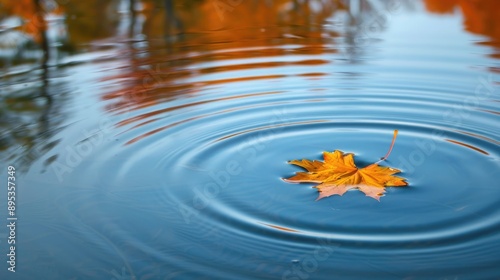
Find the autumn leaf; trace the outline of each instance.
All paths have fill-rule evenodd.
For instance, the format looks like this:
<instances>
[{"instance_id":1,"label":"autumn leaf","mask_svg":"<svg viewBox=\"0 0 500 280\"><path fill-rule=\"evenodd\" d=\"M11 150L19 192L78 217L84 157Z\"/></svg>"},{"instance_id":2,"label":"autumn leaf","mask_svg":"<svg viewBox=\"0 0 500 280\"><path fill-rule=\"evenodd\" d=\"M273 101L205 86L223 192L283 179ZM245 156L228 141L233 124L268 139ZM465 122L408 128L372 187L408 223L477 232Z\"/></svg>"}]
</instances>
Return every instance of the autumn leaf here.
<instances>
[{"instance_id":1,"label":"autumn leaf","mask_svg":"<svg viewBox=\"0 0 500 280\"><path fill-rule=\"evenodd\" d=\"M304 182L321 183L315 187L320 193L317 200L326 197L334 195L342 195L350 189L356 188L378 201L385 191L385 186L407 186L406 179L392 175L400 172L400 170L379 165L380 162L386 160L392 150L398 131L395 130L391 146L387 154L379 161L363 168L358 168L354 162L354 155L350 153L345 154L341 151L327 152L323 152L324 161L311 161L306 159L300 160L293 160L288 163L299 166L307 170L307 172L297 172L296 175L283 180L288 182L299 183Z\"/></svg>"}]
</instances>

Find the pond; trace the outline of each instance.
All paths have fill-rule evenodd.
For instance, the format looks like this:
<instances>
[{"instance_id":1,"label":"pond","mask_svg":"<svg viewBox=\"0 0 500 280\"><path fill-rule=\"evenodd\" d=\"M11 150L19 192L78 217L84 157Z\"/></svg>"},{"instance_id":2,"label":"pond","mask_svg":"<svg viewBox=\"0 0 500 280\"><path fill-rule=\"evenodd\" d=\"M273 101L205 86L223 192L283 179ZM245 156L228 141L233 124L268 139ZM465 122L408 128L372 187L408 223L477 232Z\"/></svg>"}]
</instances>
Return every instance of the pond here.
<instances>
[{"instance_id":1,"label":"pond","mask_svg":"<svg viewBox=\"0 0 500 280\"><path fill-rule=\"evenodd\" d=\"M0 0L0 157L1 167L0 236L3 261L0 279L488 279L500 279L500 22L500 1L378 0L198 0L186 1L158 0L14 1ZM318 200L314 183L293 184L282 180L304 170L288 163L295 159L323 160L323 151L353 153L357 167L364 167L378 161L389 149L394 130L400 131L388 159L378 164L399 169L408 187L388 187L379 202L356 190Z\"/></svg>"}]
</instances>

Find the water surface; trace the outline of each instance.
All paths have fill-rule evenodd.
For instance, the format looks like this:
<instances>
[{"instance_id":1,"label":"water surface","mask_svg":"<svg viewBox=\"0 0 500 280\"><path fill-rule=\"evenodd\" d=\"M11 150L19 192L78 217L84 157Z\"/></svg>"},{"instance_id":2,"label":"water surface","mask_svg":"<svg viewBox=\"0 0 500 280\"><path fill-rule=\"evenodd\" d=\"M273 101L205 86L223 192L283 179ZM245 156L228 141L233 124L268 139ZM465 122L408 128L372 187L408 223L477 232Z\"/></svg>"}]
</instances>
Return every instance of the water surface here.
<instances>
[{"instance_id":1,"label":"water surface","mask_svg":"<svg viewBox=\"0 0 500 280\"><path fill-rule=\"evenodd\" d=\"M0 273L3 279L457 279L500 279L500 227L499 70L500 30L498 1L188 1L182 2L166 1L137 1L131 11L128 1L57 1L46 7L42 23L27 25L15 19L34 21L33 10L16 11L15 4L0 6L2 46L0 56L2 69L0 95L2 182L6 183L6 167L13 164L17 171L17 273L8 273L5 261ZM281 180L300 170L286 162L293 159L321 159L322 152L336 149L355 154L357 166L367 166L386 154L394 129L400 132L390 158L382 164L400 169L410 187L388 189L379 202L357 191L316 201L317 193L312 184L290 184ZM2 254L7 254L7 231L2 233ZM1 210L0 215L5 222L8 212ZM6 210L6 199L1 199L0 206Z\"/></svg>"}]
</instances>

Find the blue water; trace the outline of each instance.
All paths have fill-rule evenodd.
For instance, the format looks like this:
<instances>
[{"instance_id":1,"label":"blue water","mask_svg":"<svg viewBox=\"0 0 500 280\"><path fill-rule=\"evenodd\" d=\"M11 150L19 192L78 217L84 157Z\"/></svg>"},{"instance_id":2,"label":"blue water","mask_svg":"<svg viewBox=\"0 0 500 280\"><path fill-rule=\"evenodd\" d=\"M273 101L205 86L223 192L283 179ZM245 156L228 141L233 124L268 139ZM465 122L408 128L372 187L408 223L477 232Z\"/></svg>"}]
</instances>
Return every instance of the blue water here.
<instances>
[{"instance_id":1,"label":"blue water","mask_svg":"<svg viewBox=\"0 0 500 280\"><path fill-rule=\"evenodd\" d=\"M310 5L326 5L295 25L272 18L239 25L227 17L217 29L183 22L185 28L170 33L149 29L140 13L134 18L123 9L125 3L110 4L118 22L109 36L78 44L72 53L55 48L45 70L30 62L4 66L0 95L3 100L0 113L2 170L1 185L6 186L8 164L17 168L17 272L7 272L7 230L0 230L3 261L0 271L1 279L443 279L500 279L500 124L500 76L494 47L482 43L492 39L464 30L462 13L430 14L419 1L402 1L396 8L388 9L382 0L375 10L356 10L356 1L344 1L352 8L336 11L329 1L311 1ZM286 163L293 159L321 159L323 151L339 150L354 153L357 166L367 166L386 154L395 128L400 131L390 158L381 164L400 169L410 186L389 189L379 202L356 190L315 201L318 193L313 184L290 184L282 181L301 169ZM351 22L348 16L369 22L374 16L384 16L384 24L375 30ZM0 219L7 221L6 188L2 187ZM204 9L176 7L194 21ZM245 3L235 8L235 13L246 8Z\"/></svg>"}]
</instances>

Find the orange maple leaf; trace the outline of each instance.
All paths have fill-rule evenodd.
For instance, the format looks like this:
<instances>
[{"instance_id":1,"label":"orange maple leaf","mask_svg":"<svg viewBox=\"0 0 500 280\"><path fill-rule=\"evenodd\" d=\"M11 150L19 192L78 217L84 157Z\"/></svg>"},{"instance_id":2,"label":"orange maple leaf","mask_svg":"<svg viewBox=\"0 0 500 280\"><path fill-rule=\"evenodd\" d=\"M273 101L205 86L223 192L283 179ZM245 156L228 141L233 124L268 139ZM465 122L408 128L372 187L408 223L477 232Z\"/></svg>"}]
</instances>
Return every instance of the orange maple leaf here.
<instances>
[{"instance_id":1,"label":"orange maple leaf","mask_svg":"<svg viewBox=\"0 0 500 280\"><path fill-rule=\"evenodd\" d=\"M385 186L406 186L408 185L404 178L398 177L392 175L400 172L400 170L389 167L379 166L378 163L386 159L391 152L398 131L395 129L393 140L390 148L387 154L379 161L363 168L358 168L354 163L354 158L352 153L345 154L337 149L333 153L329 152L323 152L324 162L315 160L311 161L306 159L300 160L293 160L288 163L303 167L308 172L297 172L296 175L284 180L288 182L298 183L305 182L321 183L315 187L320 193L317 200L326 197L334 195L343 195L347 190L356 188L378 201L385 191Z\"/></svg>"}]
</instances>

